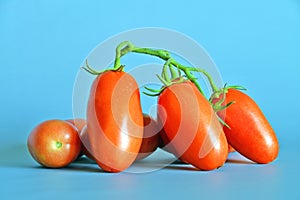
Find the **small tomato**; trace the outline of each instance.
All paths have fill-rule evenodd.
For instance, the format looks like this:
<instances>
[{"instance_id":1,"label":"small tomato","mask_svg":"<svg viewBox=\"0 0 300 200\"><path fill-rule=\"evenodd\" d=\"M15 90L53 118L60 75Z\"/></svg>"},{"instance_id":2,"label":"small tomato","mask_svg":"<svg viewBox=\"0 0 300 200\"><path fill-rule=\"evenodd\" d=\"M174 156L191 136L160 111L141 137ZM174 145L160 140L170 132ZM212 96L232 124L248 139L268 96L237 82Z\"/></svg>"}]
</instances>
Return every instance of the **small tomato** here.
<instances>
[{"instance_id":1,"label":"small tomato","mask_svg":"<svg viewBox=\"0 0 300 200\"><path fill-rule=\"evenodd\" d=\"M65 167L77 158L81 150L81 143L76 127L69 123L63 120L48 120L37 125L31 132L28 138L27 143L28 149L32 157L39 163L43 166L52 168L56 168Z\"/></svg>"}]
</instances>

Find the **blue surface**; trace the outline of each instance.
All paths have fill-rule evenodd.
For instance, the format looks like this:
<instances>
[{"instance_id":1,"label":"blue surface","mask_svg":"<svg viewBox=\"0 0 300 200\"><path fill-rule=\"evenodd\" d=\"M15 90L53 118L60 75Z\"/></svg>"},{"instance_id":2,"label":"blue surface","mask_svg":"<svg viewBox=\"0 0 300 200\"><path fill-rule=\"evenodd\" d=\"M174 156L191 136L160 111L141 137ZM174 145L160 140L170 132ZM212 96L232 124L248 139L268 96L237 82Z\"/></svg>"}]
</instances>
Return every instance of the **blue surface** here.
<instances>
[{"instance_id":1,"label":"blue surface","mask_svg":"<svg viewBox=\"0 0 300 200\"><path fill-rule=\"evenodd\" d=\"M0 115L1 122L0 131L1 135L0 146L0 184L1 198L36 197L47 196L47 198L70 197L80 199L87 197L104 198L108 196L123 198L127 197L152 199L157 197L190 198L242 198L249 199L256 198L281 199L285 197L289 199L300 199L300 192L297 185L300 177L299 166L299 154L300 136L298 126L300 106L297 102L300 97L298 82L300 50L300 4L299 0L233 1L186 1L179 3L168 1L132 1L128 2L102 1L34 1L0 0L0 51L1 69L0 78L1 82ZM111 36L128 29L153 26L177 30L193 38L206 49L218 66L224 81L233 84L239 84L248 88L248 93L257 101L277 133L281 148L278 160L268 165L257 165L248 163L238 155L232 155L232 161L228 163L224 167L212 172L200 172L189 170L184 166L169 167L155 172L137 175L124 173L118 174L101 173L95 165L84 160L73 164L70 168L54 170L40 168L28 155L25 144L30 130L37 124L46 119L60 118L64 119L72 117L72 95L73 85L80 65L92 49L99 43Z\"/></svg>"}]
</instances>

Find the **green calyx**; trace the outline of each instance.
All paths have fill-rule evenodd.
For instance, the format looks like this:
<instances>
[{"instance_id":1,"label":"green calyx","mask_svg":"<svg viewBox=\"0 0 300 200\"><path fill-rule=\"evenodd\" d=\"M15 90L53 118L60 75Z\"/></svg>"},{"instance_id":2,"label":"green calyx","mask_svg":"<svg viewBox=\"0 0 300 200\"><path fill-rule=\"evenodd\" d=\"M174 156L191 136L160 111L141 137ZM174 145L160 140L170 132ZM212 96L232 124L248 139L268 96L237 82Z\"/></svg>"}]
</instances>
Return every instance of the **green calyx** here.
<instances>
[{"instance_id":1,"label":"green calyx","mask_svg":"<svg viewBox=\"0 0 300 200\"><path fill-rule=\"evenodd\" d=\"M157 96L161 94L165 88L166 88L174 84L181 83L182 83L188 80L183 76L181 74L181 70L177 69L177 72L174 68L171 63L172 63L172 57L165 62L165 63L163 67L161 75L156 74L157 78L162 82L163 86L159 89L155 89L147 87L143 87L149 92L142 92L145 94L149 96Z\"/></svg>"},{"instance_id":2,"label":"green calyx","mask_svg":"<svg viewBox=\"0 0 300 200\"><path fill-rule=\"evenodd\" d=\"M234 104L234 101L228 103L224 105L226 93L227 93L229 89L246 90L243 86L226 86L226 83L223 88L217 87L212 77L208 72L203 69L196 67L192 67L183 65L172 58L171 53L165 50L161 49L155 49L142 47L138 47L134 45L128 41L123 41L117 46L116 50L116 54L113 68L101 71L97 71L90 67L86 60L86 66L81 68L85 70L91 74L98 75L106 71L124 71L124 65L121 65L121 57L131 52L133 53L144 54L152 56L157 57L165 61L162 71L161 75L156 75L163 85L160 89L155 89L148 87L143 87L148 91L143 93L149 96L157 96L162 93L164 89L172 85L172 84L181 83L189 80L194 84L202 95L204 94L199 83L197 79L193 73L195 72L203 74L207 79L213 91L213 93L209 99L211 105L215 112L218 112L223 110ZM219 116L218 118L220 123L228 127L229 127ZM181 71L183 74L182 76Z\"/></svg>"},{"instance_id":3,"label":"green calyx","mask_svg":"<svg viewBox=\"0 0 300 200\"><path fill-rule=\"evenodd\" d=\"M190 69L195 69L190 67L182 65L173 58L172 59L171 53L165 50L161 49L143 48L134 46L131 42L127 41L124 41L117 46L116 51L116 55L115 64L114 68L117 68L120 64L120 58L126 54L131 52L135 53L144 54L160 58L166 62L164 66L171 66L171 77L175 75L176 70L172 69L172 66L176 68L180 71L184 72L186 78L193 82L201 93L204 94L196 78L192 74ZM164 85L168 85L169 81L167 76L163 75L162 74L163 82L160 78ZM192 70L195 71L199 71L197 70Z\"/></svg>"},{"instance_id":4,"label":"green calyx","mask_svg":"<svg viewBox=\"0 0 300 200\"><path fill-rule=\"evenodd\" d=\"M231 105L234 104L234 101L232 101L228 103L225 105L223 105L227 94L229 89L244 90L246 90L247 89L242 86L227 86L227 84L225 84L224 87L217 90L214 90L214 92L211 96L209 100L215 112L218 112L223 110L227 108ZM218 101L214 102L212 101L216 99L220 99Z\"/></svg>"},{"instance_id":5,"label":"green calyx","mask_svg":"<svg viewBox=\"0 0 300 200\"><path fill-rule=\"evenodd\" d=\"M213 109L216 113L226 109L230 106L236 102L234 101L232 101L224 105L223 105L225 101L226 95L227 94L229 89L245 90L247 89L241 86L227 86L227 84L225 84L223 88L217 89L213 89L214 91L209 100ZM230 126L221 118L217 115L216 115L220 123L230 129ZM216 99L218 99L218 101L214 102L212 102Z\"/></svg>"},{"instance_id":6,"label":"green calyx","mask_svg":"<svg viewBox=\"0 0 300 200\"><path fill-rule=\"evenodd\" d=\"M132 51L134 47L130 42L126 41L124 41L117 46L116 51L116 55L114 63L114 66L115 67L100 71L97 71L95 70L91 67L90 67L86 59L86 63L84 67L82 67L82 69L88 72L93 75L99 75L107 71L111 71L120 72L124 71L124 69L125 65L121 65L120 58L127 53Z\"/></svg>"},{"instance_id":7,"label":"green calyx","mask_svg":"<svg viewBox=\"0 0 300 200\"><path fill-rule=\"evenodd\" d=\"M161 75L157 75L158 79L162 82L163 86L159 89L155 89L147 87L143 87L149 92L142 92L145 94L151 96L157 96L167 87L173 84L180 83L184 82L188 80L195 84L200 93L204 94L199 83L197 79L193 73L195 72L203 74L207 78L214 93L211 95L210 100L212 106L216 112L223 110L230 106L233 102L228 103L227 105L223 105L225 99L225 95L228 91L228 89L232 89L245 90L245 88L241 86L226 86L226 85L222 88L218 88L215 84L212 77L208 72L203 69L196 67L192 67L183 65L172 58L171 53L165 50L161 49L155 49L142 47L138 47L134 45L128 41L123 41L117 46L116 51L116 55L114 63L114 67L110 69L99 71L95 70L89 66L86 60L86 66L81 68L85 70L91 74L98 75L106 71L124 71L124 65L121 65L121 57L131 52L135 53L144 54L160 58L166 62L163 66L162 73ZM216 103L212 103L212 100L217 98L219 99ZM180 75L182 71L184 75ZM221 99L218 98L223 95Z\"/></svg>"},{"instance_id":8,"label":"green calyx","mask_svg":"<svg viewBox=\"0 0 300 200\"><path fill-rule=\"evenodd\" d=\"M93 75L99 75L107 71L111 71L120 72L124 71L124 67L126 66L122 65L121 65L116 68L112 68L104 70L98 71L94 70L93 68L89 66L88 62L86 59L86 63L84 67L81 67L81 69L82 69Z\"/></svg>"},{"instance_id":9,"label":"green calyx","mask_svg":"<svg viewBox=\"0 0 300 200\"><path fill-rule=\"evenodd\" d=\"M102 73L104 72L102 71L97 71L93 69L93 68L89 66L88 62L86 59L85 66L80 68L82 69L93 75L98 75Z\"/></svg>"},{"instance_id":10,"label":"green calyx","mask_svg":"<svg viewBox=\"0 0 300 200\"><path fill-rule=\"evenodd\" d=\"M171 79L166 74L162 74L162 76L158 77L162 82L165 86L169 86L170 84L177 83L184 80L182 78L187 78L183 81L189 80L194 83L197 88L200 92L200 93L204 95L200 85L196 78L193 74L193 72L198 72L202 73L207 76L211 84L214 84L209 74L204 70L199 68L186 66L178 62L173 58L172 59L171 53L166 50L160 49L156 49L140 47L137 47L128 41L123 41L117 46L116 51L116 55L113 69L108 69L118 71L122 65L120 60L122 56L126 55L126 54L131 52L135 53L144 54L160 58L166 62L164 66L168 66L170 69ZM101 71L97 71L91 68L86 61L86 66L81 68L94 75L99 75L107 70ZM172 78L177 71L181 71L185 74L181 79L179 75L179 80ZM173 69L176 68L177 70Z\"/></svg>"},{"instance_id":11,"label":"green calyx","mask_svg":"<svg viewBox=\"0 0 300 200\"><path fill-rule=\"evenodd\" d=\"M58 149L62 148L63 145L62 142L56 141L55 143L55 147Z\"/></svg>"}]
</instances>

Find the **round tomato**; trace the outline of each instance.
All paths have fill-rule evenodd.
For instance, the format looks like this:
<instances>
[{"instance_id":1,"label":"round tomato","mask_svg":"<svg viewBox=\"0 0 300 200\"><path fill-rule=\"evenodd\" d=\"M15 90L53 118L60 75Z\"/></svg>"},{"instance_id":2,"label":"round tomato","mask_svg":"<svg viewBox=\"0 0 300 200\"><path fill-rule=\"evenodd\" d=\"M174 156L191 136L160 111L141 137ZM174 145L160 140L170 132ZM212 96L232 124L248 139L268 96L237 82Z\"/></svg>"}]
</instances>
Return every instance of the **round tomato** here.
<instances>
[{"instance_id":1,"label":"round tomato","mask_svg":"<svg viewBox=\"0 0 300 200\"><path fill-rule=\"evenodd\" d=\"M81 139L81 134L82 130L86 125L86 120L78 118L76 119L71 119L65 120L75 126L77 128L78 134L80 137ZM82 145L82 149L79 155L78 154L78 158L79 158L84 155L84 150L85 148L83 144Z\"/></svg>"},{"instance_id":2,"label":"round tomato","mask_svg":"<svg viewBox=\"0 0 300 200\"><path fill-rule=\"evenodd\" d=\"M30 134L27 141L28 150L32 156L37 162L46 167L55 168L65 167L77 158L81 150L81 143L76 127L67 122L63 120L49 120L44 122L43 122L34 128Z\"/></svg>"},{"instance_id":3,"label":"round tomato","mask_svg":"<svg viewBox=\"0 0 300 200\"><path fill-rule=\"evenodd\" d=\"M80 134L82 130L86 125L86 121L85 119L78 118L74 119L69 119L65 121L69 122L74 125L77 129L79 134Z\"/></svg>"}]
</instances>

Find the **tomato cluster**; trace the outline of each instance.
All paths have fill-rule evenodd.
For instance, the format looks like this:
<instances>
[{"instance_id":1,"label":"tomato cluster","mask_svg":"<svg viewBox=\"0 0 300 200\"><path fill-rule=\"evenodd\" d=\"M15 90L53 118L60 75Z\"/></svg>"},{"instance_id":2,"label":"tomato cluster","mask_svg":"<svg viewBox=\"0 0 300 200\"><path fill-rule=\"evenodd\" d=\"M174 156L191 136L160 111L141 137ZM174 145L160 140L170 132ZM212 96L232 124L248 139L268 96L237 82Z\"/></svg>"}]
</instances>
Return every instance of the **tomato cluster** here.
<instances>
[{"instance_id":1,"label":"tomato cluster","mask_svg":"<svg viewBox=\"0 0 300 200\"><path fill-rule=\"evenodd\" d=\"M31 132L27 140L27 144L29 152L36 161L44 167L53 168L58 168L65 167L84 155L90 159L96 161L95 156L91 151L91 144L88 133L87 134L86 120L82 119L78 119L60 120L57 119L53 120L47 120L37 125ZM159 135L156 134L157 128L157 122L148 115L143 113L143 136L141 145L139 147L139 153L135 160L140 160L145 158L155 151L159 144Z\"/></svg>"},{"instance_id":2,"label":"tomato cluster","mask_svg":"<svg viewBox=\"0 0 300 200\"><path fill-rule=\"evenodd\" d=\"M215 87L209 74L203 70L196 68L186 67L176 62L166 51L154 50L149 51L145 48L138 48L128 45L126 51L150 54L166 60L163 70L162 75L158 77L164 85L158 90L147 88L150 92L156 92L156 94L145 93L149 95L158 96L157 109L157 119L153 119L148 115L142 112L139 87L133 76L125 72L119 60L123 52L119 52L114 68L98 73L87 65L84 69L97 76L91 87L87 108L87 116L86 121L82 119L68 120L49 120L38 125L31 133L28 138L28 147L33 158L43 166L55 168L66 166L83 154L92 159L106 172L120 172L125 170L134 162L150 155L159 147L173 154L181 161L192 165L196 168L202 170L211 170L221 167L226 161L229 152L236 151L252 161L265 164L273 161L278 155L279 147L275 132L256 103L238 87L225 87L220 89ZM192 75L191 71L203 72L209 79L214 91L209 100L204 96L198 83ZM178 68L178 72L174 72L174 67ZM172 77L168 77L167 68ZM182 70L186 76L180 75Z\"/></svg>"}]
</instances>

